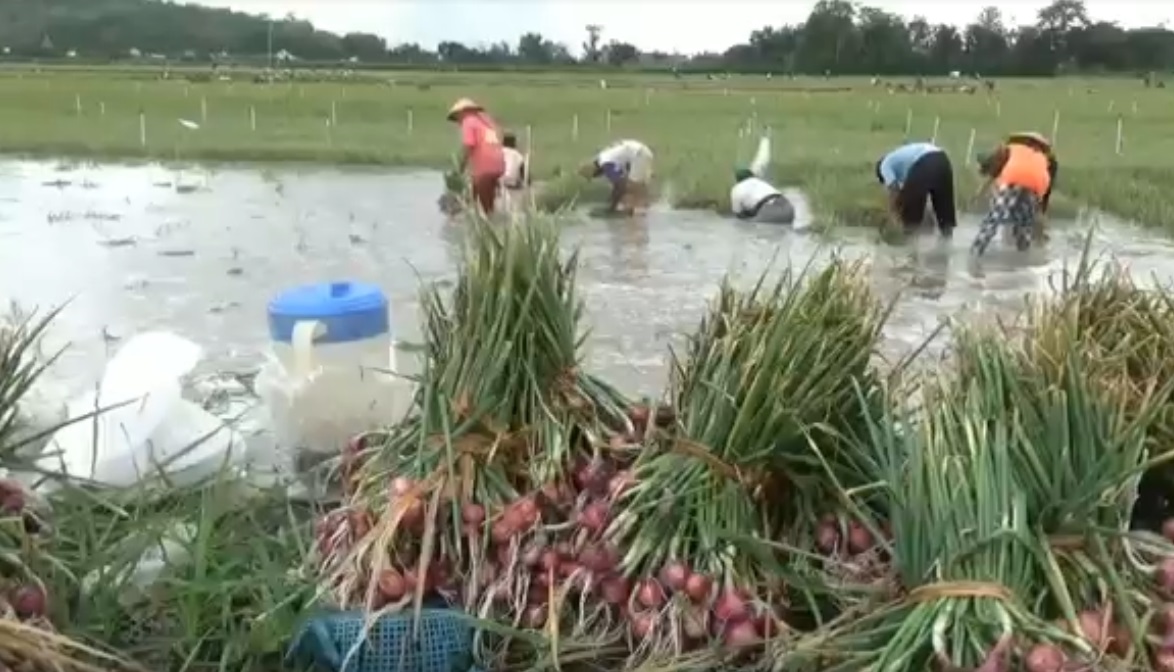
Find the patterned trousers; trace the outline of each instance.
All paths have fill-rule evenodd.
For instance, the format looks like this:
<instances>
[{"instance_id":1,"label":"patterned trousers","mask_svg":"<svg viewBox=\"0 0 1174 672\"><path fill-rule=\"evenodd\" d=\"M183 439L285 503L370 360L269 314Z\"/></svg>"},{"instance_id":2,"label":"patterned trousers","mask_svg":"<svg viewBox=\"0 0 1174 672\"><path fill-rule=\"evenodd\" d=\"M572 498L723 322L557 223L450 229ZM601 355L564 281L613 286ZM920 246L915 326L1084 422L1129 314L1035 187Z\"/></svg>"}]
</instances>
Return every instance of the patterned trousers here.
<instances>
[{"instance_id":1,"label":"patterned trousers","mask_svg":"<svg viewBox=\"0 0 1174 672\"><path fill-rule=\"evenodd\" d=\"M1010 226L1018 250L1025 250L1031 247L1034 223L1040 208L1040 200L1034 193L1025 188L1012 185L999 185L992 197L990 207L980 226L979 232L972 245L972 252L977 255L983 254L989 246L1001 226Z\"/></svg>"}]
</instances>

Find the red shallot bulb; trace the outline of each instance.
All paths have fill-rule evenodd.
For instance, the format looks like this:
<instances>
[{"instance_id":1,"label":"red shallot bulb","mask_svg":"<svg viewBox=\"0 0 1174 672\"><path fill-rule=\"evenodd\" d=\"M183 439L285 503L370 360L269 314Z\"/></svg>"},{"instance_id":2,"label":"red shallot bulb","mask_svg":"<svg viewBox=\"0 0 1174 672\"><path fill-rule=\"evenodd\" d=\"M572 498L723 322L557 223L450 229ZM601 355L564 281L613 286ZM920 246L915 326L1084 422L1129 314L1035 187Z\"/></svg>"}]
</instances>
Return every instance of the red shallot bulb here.
<instances>
[{"instance_id":1,"label":"red shallot bulb","mask_svg":"<svg viewBox=\"0 0 1174 672\"><path fill-rule=\"evenodd\" d=\"M686 565L678 561L674 561L665 565L659 574L660 582L671 591L678 592L684 590L690 575L690 571Z\"/></svg>"}]
</instances>

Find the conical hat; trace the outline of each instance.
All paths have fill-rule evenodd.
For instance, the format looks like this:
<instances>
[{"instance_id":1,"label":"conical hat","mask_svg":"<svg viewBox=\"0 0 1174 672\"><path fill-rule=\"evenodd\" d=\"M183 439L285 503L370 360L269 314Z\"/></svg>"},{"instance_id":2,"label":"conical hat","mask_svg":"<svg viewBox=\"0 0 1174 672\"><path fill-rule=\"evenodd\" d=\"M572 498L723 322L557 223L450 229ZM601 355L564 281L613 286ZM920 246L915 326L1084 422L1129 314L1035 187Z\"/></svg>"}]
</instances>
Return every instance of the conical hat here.
<instances>
[{"instance_id":1,"label":"conical hat","mask_svg":"<svg viewBox=\"0 0 1174 672\"><path fill-rule=\"evenodd\" d=\"M1052 148L1050 141L1040 133L1032 131L1025 131L1009 134L1007 138L1007 142L1020 142L1037 146L1047 152L1051 152Z\"/></svg>"},{"instance_id":2,"label":"conical hat","mask_svg":"<svg viewBox=\"0 0 1174 672\"><path fill-rule=\"evenodd\" d=\"M484 108L469 98L461 98L453 104L448 113L447 119L451 121L455 119L461 112L472 111L482 111Z\"/></svg>"}]
</instances>

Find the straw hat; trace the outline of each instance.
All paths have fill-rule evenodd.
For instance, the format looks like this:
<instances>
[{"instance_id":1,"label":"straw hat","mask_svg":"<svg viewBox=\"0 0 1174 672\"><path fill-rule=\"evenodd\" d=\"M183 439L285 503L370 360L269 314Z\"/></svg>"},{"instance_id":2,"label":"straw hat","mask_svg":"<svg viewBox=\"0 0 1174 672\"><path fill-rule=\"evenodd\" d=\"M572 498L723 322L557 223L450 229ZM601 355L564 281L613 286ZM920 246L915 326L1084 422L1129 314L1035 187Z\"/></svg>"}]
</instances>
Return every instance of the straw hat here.
<instances>
[{"instance_id":1,"label":"straw hat","mask_svg":"<svg viewBox=\"0 0 1174 672\"><path fill-rule=\"evenodd\" d=\"M1037 146L1047 152L1052 152L1052 147L1050 141L1040 133L1032 131L1011 133L1007 138L1007 142L1020 142L1026 144Z\"/></svg>"},{"instance_id":2,"label":"straw hat","mask_svg":"<svg viewBox=\"0 0 1174 672\"><path fill-rule=\"evenodd\" d=\"M483 111L483 107L472 100L468 98L461 98L453 104L448 113L447 118L450 121L455 121L459 114L470 111Z\"/></svg>"}]
</instances>

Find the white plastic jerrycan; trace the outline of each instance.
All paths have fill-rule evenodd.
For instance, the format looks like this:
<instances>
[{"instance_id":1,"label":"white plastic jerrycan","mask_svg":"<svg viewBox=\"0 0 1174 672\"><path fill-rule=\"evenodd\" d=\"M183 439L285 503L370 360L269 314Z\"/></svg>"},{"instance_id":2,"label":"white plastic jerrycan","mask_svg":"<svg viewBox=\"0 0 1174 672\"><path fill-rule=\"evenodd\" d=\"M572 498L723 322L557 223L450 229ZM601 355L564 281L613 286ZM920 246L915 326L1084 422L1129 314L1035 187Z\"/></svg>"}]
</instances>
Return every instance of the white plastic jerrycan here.
<instances>
[{"instance_id":1,"label":"white plastic jerrycan","mask_svg":"<svg viewBox=\"0 0 1174 672\"><path fill-rule=\"evenodd\" d=\"M413 392L411 384L396 375L396 360L388 297L375 285L358 282L342 281L295 287L280 294L269 303L268 314L273 356L258 376L255 389L269 409L279 448L294 453L331 454L336 452L354 435L399 421L409 406Z\"/></svg>"}]
</instances>

